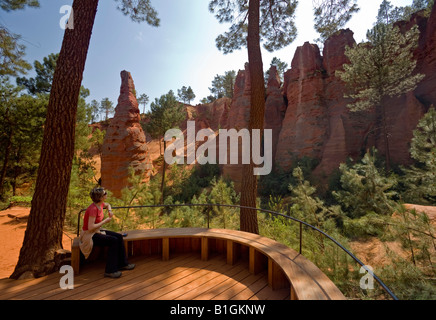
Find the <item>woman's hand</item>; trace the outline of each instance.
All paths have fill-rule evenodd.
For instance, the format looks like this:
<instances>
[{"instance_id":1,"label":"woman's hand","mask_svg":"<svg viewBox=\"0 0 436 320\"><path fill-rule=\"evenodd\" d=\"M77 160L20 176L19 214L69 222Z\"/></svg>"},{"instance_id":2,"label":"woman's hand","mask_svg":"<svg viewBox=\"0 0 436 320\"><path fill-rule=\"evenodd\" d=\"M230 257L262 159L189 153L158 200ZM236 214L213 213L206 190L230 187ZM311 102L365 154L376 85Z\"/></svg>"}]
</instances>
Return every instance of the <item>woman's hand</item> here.
<instances>
[{"instance_id":1,"label":"woman's hand","mask_svg":"<svg viewBox=\"0 0 436 320\"><path fill-rule=\"evenodd\" d=\"M108 203L104 203L104 208L108 210L108 214L110 218L111 217L112 219L113 215L111 205Z\"/></svg>"}]
</instances>

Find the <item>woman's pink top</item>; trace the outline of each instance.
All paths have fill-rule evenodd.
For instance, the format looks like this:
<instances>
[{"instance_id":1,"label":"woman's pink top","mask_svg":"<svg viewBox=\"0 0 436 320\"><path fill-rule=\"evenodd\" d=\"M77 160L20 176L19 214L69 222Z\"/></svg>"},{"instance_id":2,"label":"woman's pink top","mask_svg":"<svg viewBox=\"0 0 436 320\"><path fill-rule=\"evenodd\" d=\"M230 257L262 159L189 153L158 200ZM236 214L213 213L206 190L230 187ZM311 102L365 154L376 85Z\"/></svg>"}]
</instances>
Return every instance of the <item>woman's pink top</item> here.
<instances>
[{"instance_id":1,"label":"woman's pink top","mask_svg":"<svg viewBox=\"0 0 436 320\"><path fill-rule=\"evenodd\" d=\"M101 206L100 211L98 208L96 204L94 203L87 208L87 209L85 213L84 220L83 230L86 231L88 231L88 225L89 217L96 217L95 222L95 224L97 224L103 221L104 216L103 209L103 204L101 204Z\"/></svg>"}]
</instances>

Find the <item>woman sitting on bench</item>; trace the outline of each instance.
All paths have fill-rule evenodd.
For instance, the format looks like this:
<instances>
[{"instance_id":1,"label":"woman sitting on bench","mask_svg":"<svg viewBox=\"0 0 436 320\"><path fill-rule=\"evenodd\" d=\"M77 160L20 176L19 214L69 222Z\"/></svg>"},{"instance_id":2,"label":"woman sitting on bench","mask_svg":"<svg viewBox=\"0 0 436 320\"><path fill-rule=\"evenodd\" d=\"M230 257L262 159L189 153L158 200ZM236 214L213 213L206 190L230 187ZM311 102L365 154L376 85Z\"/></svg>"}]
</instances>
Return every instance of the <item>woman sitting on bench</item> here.
<instances>
[{"instance_id":1,"label":"woman sitting on bench","mask_svg":"<svg viewBox=\"0 0 436 320\"><path fill-rule=\"evenodd\" d=\"M80 248L86 259L88 258L92 250L93 246L101 246L109 248L104 276L112 278L119 278L122 274L119 270L131 270L136 266L133 264L129 264L127 260L123 241L123 237L121 234L106 230L101 230L101 227L111 221L113 217L110 204L106 203L107 193L103 188L95 188L91 191L90 196L93 202L87 209L85 213L83 229L80 238ZM109 213L108 218L104 219L104 215L103 210L107 208Z\"/></svg>"}]
</instances>

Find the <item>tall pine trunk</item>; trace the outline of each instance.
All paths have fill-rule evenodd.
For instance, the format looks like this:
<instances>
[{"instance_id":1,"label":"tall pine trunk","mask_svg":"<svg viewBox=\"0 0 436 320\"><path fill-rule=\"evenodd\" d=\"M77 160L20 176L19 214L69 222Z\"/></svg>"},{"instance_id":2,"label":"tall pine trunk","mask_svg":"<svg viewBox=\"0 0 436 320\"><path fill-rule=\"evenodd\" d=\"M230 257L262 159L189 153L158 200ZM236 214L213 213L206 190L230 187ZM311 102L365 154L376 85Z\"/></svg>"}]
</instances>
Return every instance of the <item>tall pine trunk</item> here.
<instances>
[{"instance_id":1,"label":"tall pine trunk","mask_svg":"<svg viewBox=\"0 0 436 320\"><path fill-rule=\"evenodd\" d=\"M36 186L26 231L18 262L11 278L17 279L22 275L40 277L55 271L56 266L54 261L56 250L62 248L62 237L72 165L74 150L77 106L84 68L99 0L74 0L73 4L74 24L74 29L66 29L54 77L48 106Z\"/></svg>"},{"instance_id":2,"label":"tall pine trunk","mask_svg":"<svg viewBox=\"0 0 436 320\"><path fill-rule=\"evenodd\" d=\"M265 109L265 93L263 67L262 57L260 45L260 0L249 0L248 32L247 45L248 50L249 66L251 85L251 107L249 129L251 134L253 138L252 129L259 129L263 132L264 117ZM258 180L253 171L254 164L250 155L250 164L243 165L243 175L241 197L241 206L256 208L257 186ZM240 215L240 230L257 234L259 233L257 215L257 211L253 209L247 209L241 208Z\"/></svg>"}]
</instances>

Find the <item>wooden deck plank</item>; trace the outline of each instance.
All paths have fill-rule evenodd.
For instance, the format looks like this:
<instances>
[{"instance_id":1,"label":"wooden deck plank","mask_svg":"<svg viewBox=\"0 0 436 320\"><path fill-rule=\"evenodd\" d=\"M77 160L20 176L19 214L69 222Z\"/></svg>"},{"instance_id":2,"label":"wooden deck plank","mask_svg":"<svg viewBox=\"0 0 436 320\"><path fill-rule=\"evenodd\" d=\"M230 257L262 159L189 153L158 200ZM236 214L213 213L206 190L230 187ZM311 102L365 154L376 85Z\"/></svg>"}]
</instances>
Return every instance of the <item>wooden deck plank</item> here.
<instances>
[{"instance_id":1,"label":"wooden deck plank","mask_svg":"<svg viewBox=\"0 0 436 320\"><path fill-rule=\"evenodd\" d=\"M273 290L268 286L257 292L255 296L249 299L252 300L290 300L290 290L287 288L277 290Z\"/></svg>"},{"instance_id":2,"label":"wooden deck plank","mask_svg":"<svg viewBox=\"0 0 436 320\"><path fill-rule=\"evenodd\" d=\"M112 286L106 286L102 290L98 290L98 292L94 293L92 297L88 296L81 296L80 299L88 299L115 300L120 299L130 294L133 294L143 287L157 282L162 281L172 273L174 269L181 271L185 268L189 268L190 266L195 265L198 260L198 256L186 255L182 255L167 261L160 261L156 268L153 269L148 272L144 272L140 269L136 270L136 268L131 272L131 276L113 280L121 280L119 284L115 288Z\"/></svg>"},{"instance_id":3,"label":"wooden deck plank","mask_svg":"<svg viewBox=\"0 0 436 320\"><path fill-rule=\"evenodd\" d=\"M231 267L230 269L217 275L209 281L207 281L195 288L191 290L185 292L181 295L176 298L178 300L210 300L210 298L216 296L218 293L213 292L215 288L222 288L223 292L226 288L226 281L232 279L245 270L247 277L249 273L244 265L240 264Z\"/></svg>"},{"instance_id":4,"label":"wooden deck plank","mask_svg":"<svg viewBox=\"0 0 436 320\"><path fill-rule=\"evenodd\" d=\"M173 282L170 283L138 299L142 300L172 300L187 291L195 289L198 285L210 278L216 276L215 271L220 269L226 266L226 262L221 259L215 261L205 269L199 269L193 268L190 274L187 274L181 277L174 277ZM179 280L174 280L177 278Z\"/></svg>"},{"instance_id":5,"label":"wooden deck plank","mask_svg":"<svg viewBox=\"0 0 436 320\"><path fill-rule=\"evenodd\" d=\"M210 268L208 273L203 276L185 284L176 289L169 293L158 298L160 299L171 300L192 300L203 292L208 290L211 286L215 286L220 284L227 278L232 276L240 271L240 269L228 264L224 260L222 265L215 264L214 268Z\"/></svg>"},{"instance_id":6,"label":"wooden deck plank","mask_svg":"<svg viewBox=\"0 0 436 320\"><path fill-rule=\"evenodd\" d=\"M161 274L154 276L156 277L149 278L142 282L140 287L136 288L137 289L132 292L126 295L124 291L122 292L123 296L118 299L125 300L134 300L141 299L141 297L170 284L191 273L195 270L197 271L210 265L212 263L208 261L195 260L191 263L186 264L182 266L175 266L174 268L162 270ZM113 294L103 298L104 299L112 299Z\"/></svg>"},{"instance_id":7,"label":"wooden deck plank","mask_svg":"<svg viewBox=\"0 0 436 320\"><path fill-rule=\"evenodd\" d=\"M147 293L136 299L139 300L153 300L160 299L160 296L164 295L170 291L172 291L177 288L206 275L212 270L216 269L216 263L220 266L225 263L221 257L205 261L200 261L203 263L191 267L166 279L166 280L146 289Z\"/></svg>"},{"instance_id":8,"label":"wooden deck plank","mask_svg":"<svg viewBox=\"0 0 436 320\"><path fill-rule=\"evenodd\" d=\"M93 281L90 281L89 272L84 280L79 282L79 287L72 290L66 291L54 298L59 299L77 300L82 299L97 299L105 290L113 288L115 283L118 286L122 285L132 279L137 274L147 274L147 272L152 272L161 268L162 264L161 256L157 257L143 258L141 260L137 259L131 259L130 262L137 263L137 265L134 272L129 271L123 272L123 276L119 279L109 279L103 277L104 264L103 263L99 269L102 274Z\"/></svg>"},{"instance_id":9,"label":"wooden deck plank","mask_svg":"<svg viewBox=\"0 0 436 320\"><path fill-rule=\"evenodd\" d=\"M251 276L251 275L246 267L241 269L242 270L232 277L226 279L218 285L215 286L210 288L202 294L194 298L193 300L212 300L216 297L218 296L244 279Z\"/></svg>"},{"instance_id":10,"label":"wooden deck plank","mask_svg":"<svg viewBox=\"0 0 436 320\"><path fill-rule=\"evenodd\" d=\"M154 266L143 265L142 268L136 268L127 274L125 278L123 273L122 282L115 289L109 285L104 286L97 292L93 294L92 299L119 299L122 296L135 291L138 285L148 279L159 275L176 266L183 266L194 261L198 258L194 256L177 256L167 262L161 260ZM82 296L81 299L89 299L89 296L87 297ZM110 298L106 297L110 295Z\"/></svg>"},{"instance_id":11,"label":"wooden deck plank","mask_svg":"<svg viewBox=\"0 0 436 320\"><path fill-rule=\"evenodd\" d=\"M39 294L38 295L38 300L45 299L49 300L54 299L58 300L63 299L71 299L72 296L80 294L83 292L91 293L89 292L101 290L102 286L112 286L111 279L104 278L104 274L105 262L95 262L91 268L84 267L81 274L75 276L74 281L74 290L62 290L59 286L59 281L45 290L48 290ZM148 261L149 267L157 264L161 261L160 257L153 257ZM141 272L144 267L145 264L138 267ZM123 275L125 280L125 272Z\"/></svg>"},{"instance_id":12,"label":"wooden deck plank","mask_svg":"<svg viewBox=\"0 0 436 320\"><path fill-rule=\"evenodd\" d=\"M263 277L258 279L250 285L231 298L231 300L248 300L252 298L254 296L260 291L266 287L268 287L268 283L265 281L265 277Z\"/></svg>"},{"instance_id":13,"label":"wooden deck plank","mask_svg":"<svg viewBox=\"0 0 436 320\"><path fill-rule=\"evenodd\" d=\"M256 275L251 274L247 277L243 279L239 282L237 282L232 286L210 300L230 300L241 291L245 289L247 287L251 285L259 279L263 277L266 277L264 273L260 273Z\"/></svg>"}]
</instances>

